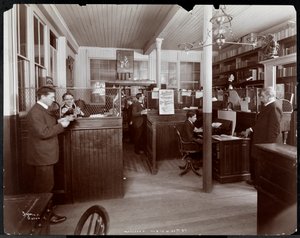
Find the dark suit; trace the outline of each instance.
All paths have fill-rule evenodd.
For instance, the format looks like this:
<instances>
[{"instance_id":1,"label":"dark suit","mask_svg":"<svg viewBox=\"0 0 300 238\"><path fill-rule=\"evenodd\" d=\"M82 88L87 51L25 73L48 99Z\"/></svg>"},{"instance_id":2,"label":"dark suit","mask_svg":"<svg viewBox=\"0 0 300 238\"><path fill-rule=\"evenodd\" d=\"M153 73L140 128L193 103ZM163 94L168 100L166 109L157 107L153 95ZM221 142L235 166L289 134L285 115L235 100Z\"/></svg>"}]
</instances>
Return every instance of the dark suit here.
<instances>
[{"instance_id":1,"label":"dark suit","mask_svg":"<svg viewBox=\"0 0 300 238\"><path fill-rule=\"evenodd\" d=\"M147 119L146 115L142 115L141 112L141 111L145 109L141 104L140 102L134 102L132 105L132 123L134 134L134 138L135 152L137 152L140 150L145 150L146 132L146 119Z\"/></svg>"},{"instance_id":2,"label":"dark suit","mask_svg":"<svg viewBox=\"0 0 300 238\"><path fill-rule=\"evenodd\" d=\"M280 143L281 141L280 123L282 118L282 111L280 107L276 101L271 103L266 106L262 106L261 112L257 115L257 118L254 126L252 127L253 131L252 142L253 144L264 143Z\"/></svg>"},{"instance_id":3,"label":"dark suit","mask_svg":"<svg viewBox=\"0 0 300 238\"><path fill-rule=\"evenodd\" d=\"M194 137L194 129L195 127L193 123L192 123L188 120L187 119L184 123L183 129L182 132L182 136L181 134L183 141L188 142L189 142L193 141Z\"/></svg>"},{"instance_id":4,"label":"dark suit","mask_svg":"<svg viewBox=\"0 0 300 238\"><path fill-rule=\"evenodd\" d=\"M59 156L59 148L58 139L57 135L65 130L60 123L57 124L56 118L46 109L37 103L31 109L28 113L27 117L28 125L28 150L27 163L35 167L35 173L34 192L51 192L54 184L53 171L53 165L58 162Z\"/></svg>"},{"instance_id":5,"label":"dark suit","mask_svg":"<svg viewBox=\"0 0 300 238\"><path fill-rule=\"evenodd\" d=\"M183 141L188 142L195 142L198 144L195 144L190 147L191 150L198 150L202 148L198 146L201 145L202 145L202 140L200 138L196 138L194 132L195 125L188 120L187 119L184 123L183 128L181 132L181 136L183 140Z\"/></svg>"},{"instance_id":6,"label":"dark suit","mask_svg":"<svg viewBox=\"0 0 300 238\"><path fill-rule=\"evenodd\" d=\"M251 150L250 170L252 179L256 184L255 170L256 172L256 162L253 156L254 144L265 143L282 143L282 140L280 128L280 124L282 117L282 111L280 107L276 101L271 103L266 106L262 106L261 112L258 113L256 121L254 126L252 127L253 131L251 143L252 143Z\"/></svg>"}]
</instances>

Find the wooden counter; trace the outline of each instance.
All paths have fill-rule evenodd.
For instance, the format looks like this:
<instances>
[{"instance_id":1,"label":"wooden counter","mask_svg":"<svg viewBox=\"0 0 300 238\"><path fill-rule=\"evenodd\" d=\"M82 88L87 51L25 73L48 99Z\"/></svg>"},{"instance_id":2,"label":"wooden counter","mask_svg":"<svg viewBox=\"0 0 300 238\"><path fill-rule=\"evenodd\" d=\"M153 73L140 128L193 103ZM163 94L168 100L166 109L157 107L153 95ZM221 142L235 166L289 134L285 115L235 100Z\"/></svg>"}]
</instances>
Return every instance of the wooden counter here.
<instances>
[{"instance_id":1,"label":"wooden counter","mask_svg":"<svg viewBox=\"0 0 300 238\"><path fill-rule=\"evenodd\" d=\"M147 116L147 151L148 163L150 167L152 174L156 174L158 169L156 161L160 160L169 159L180 158L180 153L178 148L178 144L175 131L173 127L175 125L179 126L183 124L186 118L186 111L182 110L176 110L175 115L158 115L158 112L155 110L149 112Z\"/></svg>"},{"instance_id":2,"label":"wooden counter","mask_svg":"<svg viewBox=\"0 0 300 238\"><path fill-rule=\"evenodd\" d=\"M64 133L60 135L60 161L56 168L56 189L60 190L64 198L65 202L80 202L89 200L104 199L123 197L123 169L122 146L122 118L114 117L107 117L105 118L80 118L73 122Z\"/></svg>"},{"instance_id":3,"label":"wooden counter","mask_svg":"<svg viewBox=\"0 0 300 238\"><path fill-rule=\"evenodd\" d=\"M256 164L258 178L257 181L258 199L257 216L257 233L262 235L267 234L281 234L285 233L286 235L294 233L297 226L297 205L296 207L297 199L297 147L283 144L272 143L274 144L260 144L254 145L253 155L256 159L257 163Z\"/></svg>"}]
</instances>

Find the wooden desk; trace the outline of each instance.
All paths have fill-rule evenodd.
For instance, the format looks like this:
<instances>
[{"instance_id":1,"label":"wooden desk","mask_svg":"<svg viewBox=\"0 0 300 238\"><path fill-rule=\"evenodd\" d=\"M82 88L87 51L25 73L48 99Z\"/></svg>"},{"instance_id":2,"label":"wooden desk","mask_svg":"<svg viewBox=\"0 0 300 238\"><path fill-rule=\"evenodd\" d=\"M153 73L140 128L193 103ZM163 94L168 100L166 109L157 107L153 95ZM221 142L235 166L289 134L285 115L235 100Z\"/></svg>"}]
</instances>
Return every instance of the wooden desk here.
<instances>
[{"instance_id":1,"label":"wooden desk","mask_svg":"<svg viewBox=\"0 0 300 238\"><path fill-rule=\"evenodd\" d=\"M297 226L297 157L297 147L283 144L272 143L274 144L260 144L254 145L253 155L257 162L256 164L257 174L257 188L258 192L257 205L257 233L262 235L267 234L280 234L284 233L287 235L294 233Z\"/></svg>"},{"instance_id":2,"label":"wooden desk","mask_svg":"<svg viewBox=\"0 0 300 238\"><path fill-rule=\"evenodd\" d=\"M183 124L186 118L186 111L182 110L176 111L175 115L166 115L162 116L158 115L158 112L153 110L148 113L147 118L147 153L148 163L152 174L156 174L158 170L156 161L160 160L171 159L180 157L180 153L178 148L178 144L176 134L173 126Z\"/></svg>"},{"instance_id":3,"label":"wooden desk","mask_svg":"<svg viewBox=\"0 0 300 238\"><path fill-rule=\"evenodd\" d=\"M3 206L4 226L4 233L11 235L45 235L49 234L49 222L51 215L51 205L52 193L45 193L43 194L28 194L14 195L4 196Z\"/></svg>"},{"instance_id":4,"label":"wooden desk","mask_svg":"<svg viewBox=\"0 0 300 238\"><path fill-rule=\"evenodd\" d=\"M219 140L214 140L212 153L213 159L213 178L222 183L228 183L241 181L250 179L249 161L250 143L250 138L229 139L224 138Z\"/></svg>"}]
</instances>

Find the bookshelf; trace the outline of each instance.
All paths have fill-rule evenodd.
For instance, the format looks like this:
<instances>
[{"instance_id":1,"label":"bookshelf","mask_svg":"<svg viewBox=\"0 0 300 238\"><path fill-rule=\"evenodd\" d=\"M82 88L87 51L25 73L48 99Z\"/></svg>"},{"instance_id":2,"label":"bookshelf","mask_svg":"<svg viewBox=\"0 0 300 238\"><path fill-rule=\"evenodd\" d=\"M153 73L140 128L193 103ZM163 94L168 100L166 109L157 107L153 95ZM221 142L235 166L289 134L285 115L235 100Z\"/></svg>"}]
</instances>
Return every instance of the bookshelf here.
<instances>
[{"instance_id":1,"label":"bookshelf","mask_svg":"<svg viewBox=\"0 0 300 238\"><path fill-rule=\"evenodd\" d=\"M276 69L273 69L264 58L261 42L260 41L255 49L251 46L241 45L234 45L227 47L221 51L219 53L213 60L214 62L212 67L213 73L213 86L222 88L228 85L228 79L231 73L235 76L235 80L233 84L234 87L259 86L271 86L277 83L288 83L291 93L295 93L297 71L295 55L297 50L296 27L289 26L284 29L279 29L273 33L275 40L277 40L280 46L279 57L274 59ZM269 78L274 74L273 70L276 70L273 81ZM268 78L266 83L264 80Z\"/></svg>"}]
</instances>

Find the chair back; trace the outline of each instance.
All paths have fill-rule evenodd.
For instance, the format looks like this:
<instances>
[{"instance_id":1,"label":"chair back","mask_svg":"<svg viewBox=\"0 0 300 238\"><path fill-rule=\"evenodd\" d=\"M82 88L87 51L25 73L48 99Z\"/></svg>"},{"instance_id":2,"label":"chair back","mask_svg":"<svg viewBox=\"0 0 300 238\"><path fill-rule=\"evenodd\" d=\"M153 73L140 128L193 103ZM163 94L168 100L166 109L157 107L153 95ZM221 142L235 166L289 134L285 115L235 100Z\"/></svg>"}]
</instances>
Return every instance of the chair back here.
<instances>
[{"instance_id":1,"label":"chair back","mask_svg":"<svg viewBox=\"0 0 300 238\"><path fill-rule=\"evenodd\" d=\"M101 206L97 205L94 205L87 209L80 218L78 222L75 230L74 235L107 235L109 226L109 217L107 212L105 208Z\"/></svg>"},{"instance_id":2,"label":"chair back","mask_svg":"<svg viewBox=\"0 0 300 238\"><path fill-rule=\"evenodd\" d=\"M175 125L174 128L176 133L178 145L180 153L183 154L183 141L180 133L177 127Z\"/></svg>"},{"instance_id":3,"label":"chair back","mask_svg":"<svg viewBox=\"0 0 300 238\"><path fill-rule=\"evenodd\" d=\"M177 136L178 145L181 155L184 155L188 153L194 153L199 152L201 151L201 147L195 142L192 141L188 142L187 142L183 140L180 132L176 126L174 126L175 131Z\"/></svg>"}]
</instances>

